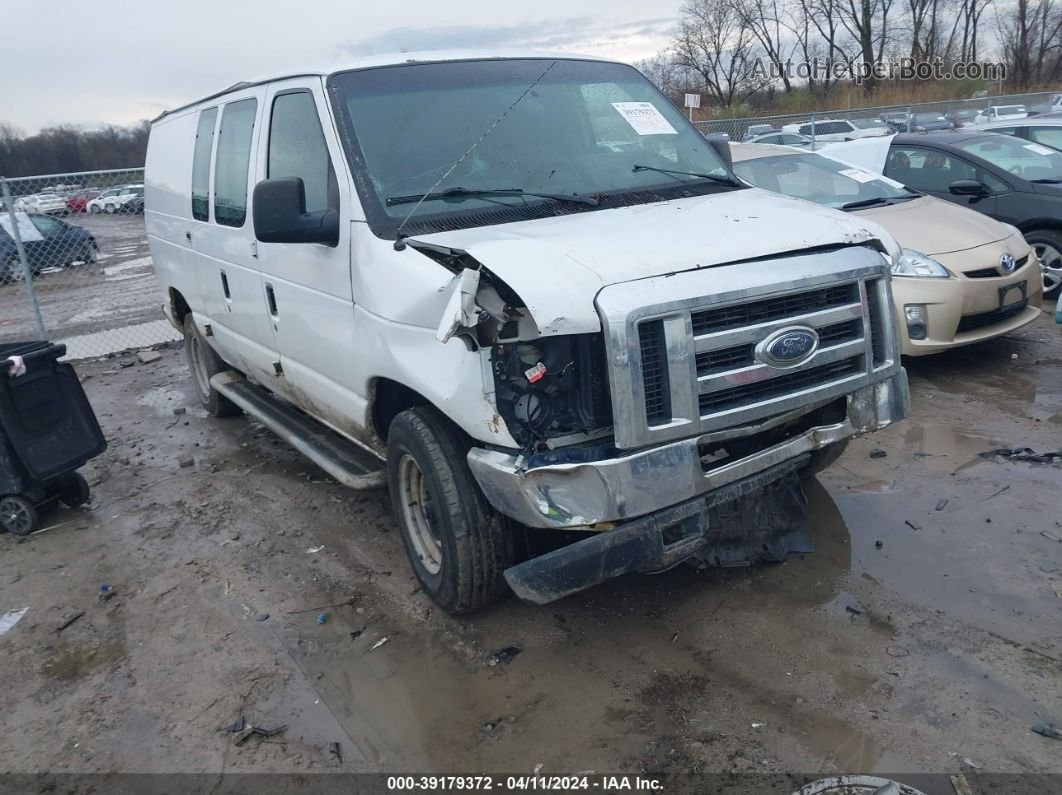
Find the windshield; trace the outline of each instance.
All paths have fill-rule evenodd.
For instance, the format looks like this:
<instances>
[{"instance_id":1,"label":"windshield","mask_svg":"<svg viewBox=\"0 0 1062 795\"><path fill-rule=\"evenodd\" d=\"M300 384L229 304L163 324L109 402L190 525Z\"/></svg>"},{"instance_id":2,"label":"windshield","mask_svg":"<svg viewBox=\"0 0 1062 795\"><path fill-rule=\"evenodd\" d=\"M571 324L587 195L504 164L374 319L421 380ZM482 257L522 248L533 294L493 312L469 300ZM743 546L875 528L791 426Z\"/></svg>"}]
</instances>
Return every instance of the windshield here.
<instances>
[{"instance_id":1,"label":"windshield","mask_svg":"<svg viewBox=\"0 0 1062 795\"><path fill-rule=\"evenodd\" d=\"M340 73L330 77L329 89L368 220L375 233L383 237L430 232L588 211L735 189L703 175L725 178L730 174L710 144L636 69L621 64L559 59L524 59L410 64ZM594 197L594 203L528 196L532 192L563 196ZM464 190L418 203L406 197L445 193L455 188ZM474 195L476 191L495 191L519 189L524 195ZM653 169L667 169L697 174L665 174Z\"/></svg>"},{"instance_id":2,"label":"windshield","mask_svg":"<svg viewBox=\"0 0 1062 795\"><path fill-rule=\"evenodd\" d=\"M1030 181L1042 179L1053 180L1062 178L1062 152L1044 145L1009 136L994 135L990 137L969 139L954 144L959 148L986 161L992 165Z\"/></svg>"},{"instance_id":3,"label":"windshield","mask_svg":"<svg viewBox=\"0 0 1062 795\"><path fill-rule=\"evenodd\" d=\"M997 115L1010 115L1023 114L1027 112L1026 107L1021 105L1017 105L1013 106L1001 106L997 108Z\"/></svg>"},{"instance_id":4,"label":"windshield","mask_svg":"<svg viewBox=\"0 0 1062 795\"><path fill-rule=\"evenodd\" d=\"M875 118L868 119L854 119L850 120L853 126L863 129L870 129L884 126L885 122L883 120Z\"/></svg>"},{"instance_id":5,"label":"windshield","mask_svg":"<svg viewBox=\"0 0 1062 795\"><path fill-rule=\"evenodd\" d=\"M841 208L853 203L864 203L868 206L912 199L920 195L909 190L891 179L838 162L824 156L809 153L805 154L786 154L735 162L734 169L739 176L759 188L835 208Z\"/></svg>"}]
</instances>

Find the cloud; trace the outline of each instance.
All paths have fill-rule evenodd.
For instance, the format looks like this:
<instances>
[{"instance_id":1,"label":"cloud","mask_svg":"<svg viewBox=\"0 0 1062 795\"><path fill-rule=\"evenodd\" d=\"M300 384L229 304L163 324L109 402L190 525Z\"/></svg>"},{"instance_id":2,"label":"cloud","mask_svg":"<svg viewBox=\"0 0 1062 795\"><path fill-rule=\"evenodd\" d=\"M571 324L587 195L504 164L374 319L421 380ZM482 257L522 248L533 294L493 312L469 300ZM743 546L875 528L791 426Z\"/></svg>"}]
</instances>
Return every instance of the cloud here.
<instances>
[{"instance_id":1,"label":"cloud","mask_svg":"<svg viewBox=\"0 0 1062 795\"><path fill-rule=\"evenodd\" d=\"M458 49L496 50L515 49L582 51L592 54L625 55L647 48L646 55L662 46L673 32L676 22L674 17L632 21L623 23L598 18L581 17L573 18L532 21L502 25L460 25L421 27L412 26L393 28L345 47L346 54L357 56L403 51L411 52L433 50Z\"/></svg>"}]
</instances>

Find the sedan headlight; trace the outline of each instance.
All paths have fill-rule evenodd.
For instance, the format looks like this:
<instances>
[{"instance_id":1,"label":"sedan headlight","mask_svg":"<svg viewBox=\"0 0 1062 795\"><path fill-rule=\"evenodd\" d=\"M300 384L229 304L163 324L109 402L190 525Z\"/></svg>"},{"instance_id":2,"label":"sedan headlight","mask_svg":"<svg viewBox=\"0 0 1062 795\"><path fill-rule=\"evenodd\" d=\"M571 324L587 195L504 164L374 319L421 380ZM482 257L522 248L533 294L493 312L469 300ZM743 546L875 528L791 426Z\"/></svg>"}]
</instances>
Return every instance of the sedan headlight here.
<instances>
[{"instance_id":1,"label":"sedan headlight","mask_svg":"<svg viewBox=\"0 0 1062 795\"><path fill-rule=\"evenodd\" d=\"M897 262L892 267L892 273L896 276L928 278L947 278L951 275L944 266L934 259L920 252L910 249L904 248Z\"/></svg>"}]
</instances>

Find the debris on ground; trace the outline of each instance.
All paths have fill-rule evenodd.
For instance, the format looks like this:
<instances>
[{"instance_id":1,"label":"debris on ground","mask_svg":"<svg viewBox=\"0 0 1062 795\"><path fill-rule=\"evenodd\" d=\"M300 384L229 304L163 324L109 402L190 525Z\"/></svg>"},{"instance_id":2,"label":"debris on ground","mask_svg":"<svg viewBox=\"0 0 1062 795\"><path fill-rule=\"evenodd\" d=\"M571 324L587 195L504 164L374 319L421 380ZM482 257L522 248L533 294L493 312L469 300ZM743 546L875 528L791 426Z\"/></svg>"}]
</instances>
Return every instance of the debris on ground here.
<instances>
[{"instance_id":1,"label":"debris on ground","mask_svg":"<svg viewBox=\"0 0 1062 795\"><path fill-rule=\"evenodd\" d=\"M326 547L323 545L319 545L319 546L307 548L306 553L308 554L315 554L323 550Z\"/></svg>"},{"instance_id":2,"label":"debris on ground","mask_svg":"<svg viewBox=\"0 0 1062 795\"><path fill-rule=\"evenodd\" d=\"M941 498L937 503L935 507L936 512L943 511L947 505L949 501L947 498Z\"/></svg>"},{"instance_id":3,"label":"debris on ground","mask_svg":"<svg viewBox=\"0 0 1062 795\"><path fill-rule=\"evenodd\" d=\"M184 456L186 457L179 458L177 463L178 463L179 468L188 468L193 466L195 462L193 456Z\"/></svg>"},{"instance_id":4,"label":"debris on ground","mask_svg":"<svg viewBox=\"0 0 1062 795\"><path fill-rule=\"evenodd\" d=\"M343 760L342 753L341 744L338 742L331 742L329 746L329 751L330 755L334 756L341 765Z\"/></svg>"},{"instance_id":5,"label":"debris on ground","mask_svg":"<svg viewBox=\"0 0 1062 795\"><path fill-rule=\"evenodd\" d=\"M240 716L236 721L230 724L218 728L218 732L235 733L244 732L246 725L244 716Z\"/></svg>"},{"instance_id":6,"label":"debris on ground","mask_svg":"<svg viewBox=\"0 0 1062 795\"><path fill-rule=\"evenodd\" d=\"M269 738L286 731L287 727L285 724L274 728L251 726L239 731L239 735L236 739L234 744L237 746L243 745L250 737L255 736L262 738Z\"/></svg>"},{"instance_id":7,"label":"debris on ground","mask_svg":"<svg viewBox=\"0 0 1062 795\"><path fill-rule=\"evenodd\" d=\"M886 647L887 654L892 657L905 657L909 655L909 650L903 646L894 644Z\"/></svg>"},{"instance_id":8,"label":"debris on ground","mask_svg":"<svg viewBox=\"0 0 1062 795\"><path fill-rule=\"evenodd\" d=\"M767 725L766 724L761 722L755 722L751 723L751 728L755 729L759 729L763 728Z\"/></svg>"},{"instance_id":9,"label":"debris on ground","mask_svg":"<svg viewBox=\"0 0 1062 795\"><path fill-rule=\"evenodd\" d=\"M254 616L254 621L262 622L268 620L271 615L267 612L257 612Z\"/></svg>"},{"instance_id":10,"label":"debris on ground","mask_svg":"<svg viewBox=\"0 0 1062 795\"><path fill-rule=\"evenodd\" d=\"M878 539L875 543L875 548L878 549L882 549L884 545L882 541Z\"/></svg>"},{"instance_id":11,"label":"debris on ground","mask_svg":"<svg viewBox=\"0 0 1062 795\"><path fill-rule=\"evenodd\" d=\"M918 524L909 520L905 520L905 524L913 529L913 530L918 531L922 529L921 525Z\"/></svg>"},{"instance_id":12,"label":"debris on ground","mask_svg":"<svg viewBox=\"0 0 1062 795\"><path fill-rule=\"evenodd\" d=\"M863 615L863 610L849 605L846 605L845 609L846 611L855 615Z\"/></svg>"},{"instance_id":13,"label":"debris on ground","mask_svg":"<svg viewBox=\"0 0 1062 795\"><path fill-rule=\"evenodd\" d=\"M317 615L316 619L316 623L320 625L327 623L328 617L326 613L322 613Z\"/></svg>"},{"instance_id":14,"label":"debris on ground","mask_svg":"<svg viewBox=\"0 0 1062 795\"><path fill-rule=\"evenodd\" d=\"M502 717L498 719L487 721L482 724L481 728L481 732L488 735L493 734L502 721Z\"/></svg>"},{"instance_id":15,"label":"debris on ground","mask_svg":"<svg viewBox=\"0 0 1062 795\"><path fill-rule=\"evenodd\" d=\"M869 453L869 458L876 459L883 458L887 457L887 451L883 449L879 448L874 448Z\"/></svg>"},{"instance_id":16,"label":"debris on ground","mask_svg":"<svg viewBox=\"0 0 1062 795\"><path fill-rule=\"evenodd\" d=\"M1062 543L1062 537L1048 530L1043 530L1045 531L1041 531L1041 535L1049 540Z\"/></svg>"},{"instance_id":17,"label":"debris on ground","mask_svg":"<svg viewBox=\"0 0 1062 795\"><path fill-rule=\"evenodd\" d=\"M162 358L160 353L156 351L146 350L138 351L137 357L141 364L147 364L159 361Z\"/></svg>"},{"instance_id":18,"label":"debris on ground","mask_svg":"<svg viewBox=\"0 0 1062 795\"><path fill-rule=\"evenodd\" d=\"M979 457L987 459L1004 458L1013 461L1046 464L1055 464L1062 463L1062 449L1051 452L1038 453L1030 448L1000 448L978 453Z\"/></svg>"},{"instance_id":19,"label":"debris on ground","mask_svg":"<svg viewBox=\"0 0 1062 795\"><path fill-rule=\"evenodd\" d=\"M369 648L368 652L372 652L379 648L389 641L390 636L385 636L379 640Z\"/></svg>"},{"instance_id":20,"label":"debris on ground","mask_svg":"<svg viewBox=\"0 0 1062 795\"><path fill-rule=\"evenodd\" d=\"M108 584L101 584L99 588L99 592L97 596L97 600L98 604L102 604L110 600L116 593L112 587Z\"/></svg>"},{"instance_id":21,"label":"debris on ground","mask_svg":"<svg viewBox=\"0 0 1062 795\"><path fill-rule=\"evenodd\" d=\"M62 632L81 618L85 616L85 611L81 611L66 620L56 628L56 632Z\"/></svg>"},{"instance_id":22,"label":"debris on ground","mask_svg":"<svg viewBox=\"0 0 1062 795\"><path fill-rule=\"evenodd\" d=\"M29 608L25 607L20 609L12 610L5 612L0 618L0 635L3 635L10 631L23 617Z\"/></svg>"},{"instance_id":23,"label":"debris on ground","mask_svg":"<svg viewBox=\"0 0 1062 795\"><path fill-rule=\"evenodd\" d=\"M1039 566L1040 571L1050 574L1055 572L1059 570L1059 565L1054 563L1041 563Z\"/></svg>"},{"instance_id":24,"label":"debris on ground","mask_svg":"<svg viewBox=\"0 0 1062 795\"><path fill-rule=\"evenodd\" d=\"M522 652L522 648L515 646L509 646L498 650L493 653L488 661L488 666L496 666L500 664L508 664L518 655Z\"/></svg>"},{"instance_id":25,"label":"debris on ground","mask_svg":"<svg viewBox=\"0 0 1062 795\"><path fill-rule=\"evenodd\" d=\"M173 415L178 416L186 414L186 407L177 407L173 409Z\"/></svg>"},{"instance_id":26,"label":"debris on ground","mask_svg":"<svg viewBox=\"0 0 1062 795\"><path fill-rule=\"evenodd\" d=\"M1062 740L1062 728L1060 728L1053 723L1034 724L1031 728L1032 731L1045 737L1057 740Z\"/></svg>"}]
</instances>

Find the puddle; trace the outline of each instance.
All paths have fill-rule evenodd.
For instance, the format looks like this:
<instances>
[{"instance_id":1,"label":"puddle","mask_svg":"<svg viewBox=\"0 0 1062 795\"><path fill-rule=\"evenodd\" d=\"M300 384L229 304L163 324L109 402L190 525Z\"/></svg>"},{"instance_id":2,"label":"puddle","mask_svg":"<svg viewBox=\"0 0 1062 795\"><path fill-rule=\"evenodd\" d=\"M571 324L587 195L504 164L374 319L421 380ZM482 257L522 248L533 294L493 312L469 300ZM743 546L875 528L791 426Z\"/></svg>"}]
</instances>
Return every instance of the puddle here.
<instances>
[{"instance_id":1,"label":"puddle","mask_svg":"<svg viewBox=\"0 0 1062 795\"><path fill-rule=\"evenodd\" d=\"M50 659L43 664L40 673L46 676L69 681L83 678L98 669L122 659L125 655L125 647L120 643L115 642L96 647L86 647L79 645L66 646Z\"/></svg>"}]
</instances>

